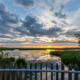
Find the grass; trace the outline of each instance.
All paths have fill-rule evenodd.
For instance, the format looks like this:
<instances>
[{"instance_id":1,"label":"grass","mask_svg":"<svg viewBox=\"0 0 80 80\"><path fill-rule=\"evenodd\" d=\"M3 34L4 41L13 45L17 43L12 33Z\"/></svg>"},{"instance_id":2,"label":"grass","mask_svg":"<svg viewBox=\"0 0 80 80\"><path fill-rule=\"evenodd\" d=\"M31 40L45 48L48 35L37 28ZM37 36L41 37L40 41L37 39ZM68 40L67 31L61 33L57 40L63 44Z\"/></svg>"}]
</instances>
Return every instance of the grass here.
<instances>
[{"instance_id":1,"label":"grass","mask_svg":"<svg viewBox=\"0 0 80 80\"><path fill-rule=\"evenodd\" d=\"M50 52L50 55L55 55L61 57L62 61L65 65L72 64L73 67L75 64L78 64L80 68L80 51L53 51L55 52Z\"/></svg>"},{"instance_id":2,"label":"grass","mask_svg":"<svg viewBox=\"0 0 80 80\"><path fill-rule=\"evenodd\" d=\"M17 59L16 59L13 57L9 57L8 54L10 53L4 53L1 49L0 52L0 64L1 62L4 66L5 63L9 65L11 63L17 63L17 64L19 68L20 63L22 63L22 67L26 62L26 60L24 58L20 57Z\"/></svg>"}]
</instances>

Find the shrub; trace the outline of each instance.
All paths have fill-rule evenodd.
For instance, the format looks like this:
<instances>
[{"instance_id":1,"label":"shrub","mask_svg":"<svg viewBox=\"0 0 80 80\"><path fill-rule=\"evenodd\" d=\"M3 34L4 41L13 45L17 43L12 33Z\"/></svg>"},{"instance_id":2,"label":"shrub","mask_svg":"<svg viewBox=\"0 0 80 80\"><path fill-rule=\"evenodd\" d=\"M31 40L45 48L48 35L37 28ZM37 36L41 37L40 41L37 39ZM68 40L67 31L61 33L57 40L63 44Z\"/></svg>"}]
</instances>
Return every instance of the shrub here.
<instances>
[{"instance_id":1,"label":"shrub","mask_svg":"<svg viewBox=\"0 0 80 80\"><path fill-rule=\"evenodd\" d=\"M13 57L11 57L9 58L11 62L14 62L15 60L15 58Z\"/></svg>"},{"instance_id":2,"label":"shrub","mask_svg":"<svg viewBox=\"0 0 80 80\"><path fill-rule=\"evenodd\" d=\"M2 58L0 62L4 64L5 63L9 64L11 61L9 58L3 58L3 60Z\"/></svg>"},{"instance_id":3,"label":"shrub","mask_svg":"<svg viewBox=\"0 0 80 80\"><path fill-rule=\"evenodd\" d=\"M19 68L20 63L22 63L22 65L25 65L25 61L26 62L24 58L19 57L16 61L16 62Z\"/></svg>"}]
</instances>

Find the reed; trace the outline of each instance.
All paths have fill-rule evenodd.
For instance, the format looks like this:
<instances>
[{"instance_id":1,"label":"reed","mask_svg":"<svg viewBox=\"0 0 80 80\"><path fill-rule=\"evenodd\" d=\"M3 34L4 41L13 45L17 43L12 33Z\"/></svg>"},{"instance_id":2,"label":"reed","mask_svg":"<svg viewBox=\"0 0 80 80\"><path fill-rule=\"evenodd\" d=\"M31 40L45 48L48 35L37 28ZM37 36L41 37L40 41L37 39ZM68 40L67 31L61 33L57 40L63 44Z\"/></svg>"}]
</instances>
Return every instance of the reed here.
<instances>
[{"instance_id":1,"label":"reed","mask_svg":"<svg viewBox=\"0 0 80 80\"><path fill-rule=\"evenodd\" d=\"M61 57L63 63L67 65L70 63L71 63L73 67L75 64L78 64L80 68L80 51L53 51L55 52L50 52L50 55L55 55Z\"/></svg>"}]
</instances>

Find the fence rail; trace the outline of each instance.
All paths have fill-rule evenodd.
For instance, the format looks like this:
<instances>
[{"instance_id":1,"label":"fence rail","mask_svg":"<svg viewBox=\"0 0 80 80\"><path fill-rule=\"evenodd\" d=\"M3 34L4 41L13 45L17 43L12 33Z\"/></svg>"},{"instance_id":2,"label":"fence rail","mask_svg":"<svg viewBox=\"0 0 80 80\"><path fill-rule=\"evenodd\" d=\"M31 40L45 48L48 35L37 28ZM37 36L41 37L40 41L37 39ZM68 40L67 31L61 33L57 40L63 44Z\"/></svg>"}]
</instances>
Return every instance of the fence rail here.
<instances>
[{"instance_id":1,"label":"fence rail","mask_svg":"<svg viewBox=\"0 0 80 80\"><path fill-rule=\"evenodd\" d=\"M20 71L21 73L21 71L34 72L59 72L64 73L62 72L67 73L76 73L80 74L80 71L76 71L66 70L44 70L36 69L38 70L34 69L0 69L0 72L4 71L3 72L7 71L11 72L14 71L12 72L16 71Z\"/></svg>"},{"instance_id":2,"label":"fence rail","mask_svg":"<svg viewBox=\"0 0 80 80\"><path fill-rule=\"evenodd\" d=\"M49 75L47 73L50 72L51 72L51 78L49 80L51 79L52 80L53 80L53 76L54 78L53 73L54 71L56 73L55 77L56 76L54 80L58 80L59 78L59 73L61 73L61 80L65 80L65 74L63 73L68 73L68 80L79 80L78 74L79 76L80 73L79 68L77 64L74 66L74 70L72 70L72 65L70 64L69 63L68 70L64 70L64 65L65 64L61 63L61 70L59 70L59 66L60 65L56 64L56 68L57 69L53 70L54 68L52 62L50 66L51 66L51 70L47 70L47 69L48 66L46 62L45 67L47 68L44 69L42 69L42 64L43 66L42 62L40 65L40 69L36 69L38 68L38 64L36 63L35 62L34 68L33 70L33 65L34 64L30 63L30 67L28 70L28 66L26 62L24 68L22 64L22 62L19 67L19 69L17 64L13 64L15 65L13 66L12 62L9 66L6 64L3 66L4 65L0 64L0 80L33 80L35 79L36 80L38 80L38 76L37 78L38 74L36 73L40 72L40 80L43 80L42 75L43 77L43 72L46 72L45 78L47 79L45 80L48 80L47 75ZM33 79L33 71L35 74L34 75L35 75L34 79ZM24 73L24 79L23 76L23 71ZM74 74L74 76L71 75ZM74 77L73 79L71 78ZM29 74L29 78L28 76Z\"/></svg>"}]
</instances>

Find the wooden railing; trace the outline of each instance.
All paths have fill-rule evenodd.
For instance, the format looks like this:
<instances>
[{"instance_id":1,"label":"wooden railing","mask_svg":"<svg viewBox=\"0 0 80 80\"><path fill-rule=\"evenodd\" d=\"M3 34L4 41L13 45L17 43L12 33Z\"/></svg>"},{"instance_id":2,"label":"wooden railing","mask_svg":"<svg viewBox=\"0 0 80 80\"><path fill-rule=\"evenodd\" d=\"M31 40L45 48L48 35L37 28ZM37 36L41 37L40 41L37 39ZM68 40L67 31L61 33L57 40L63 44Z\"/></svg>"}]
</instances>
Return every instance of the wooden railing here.
<instances>
[{"instance_id":1,"label":"wooden railing","mask_svg":"<svg viewBox=\"0 0 80 80\"><path fill-rule=\"evenodd\" d=\"M37 69L37 63L35 63L35 67L36 68L32 69L33 65L34 64L30 63L30 68L29 70L26 62L24 67L24 65L22 65L22 62L19 67L19 69L16 63L13 65L12 62L9 66L6 64L3 66L4 65L0 64L0 80L38 80L37 72L38 74L40 71L40 80L43 80L42 76L44 75L43 72L46 72L45 79L48 80L48 77L47 75L49 75L46 73L51 72L51 78L49 80L51 79L52 80L53 80L54 76L53 77L53 72L57 73L56 74L55 76L56 76L54 80L58 80L59 79L60 80L58 74L61 73L61 80L65 80L64 73L68 73L68 79L66 80L72 80L72 77L74 77L73 80L79 80L78 74L79 76L80 73L79 68L77 64L74 66L74 70L72 70L72 65L70 64L69 63L68 70L64 70L64 65L65 64L61 63L61 70L58 70L59 68L58 64L56 64L56 68L57 69L53 70L54 68L52 62L50 66L51 66L51 70L47 70L47 64L46 62L46 67L45 65L46 69L42 69L42 64L43 66L42 62L40 65L40 69ZM35 76L34 79L32 78L33 74L34 71L35 75L34 73ZM31 77L28 77L28 73L30 76ZM74 76L71 75L74 74ZM29 73L30 71L30 75Z\"/></svg>"}]
</instances>

